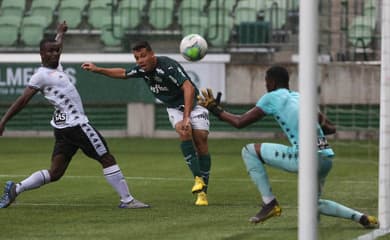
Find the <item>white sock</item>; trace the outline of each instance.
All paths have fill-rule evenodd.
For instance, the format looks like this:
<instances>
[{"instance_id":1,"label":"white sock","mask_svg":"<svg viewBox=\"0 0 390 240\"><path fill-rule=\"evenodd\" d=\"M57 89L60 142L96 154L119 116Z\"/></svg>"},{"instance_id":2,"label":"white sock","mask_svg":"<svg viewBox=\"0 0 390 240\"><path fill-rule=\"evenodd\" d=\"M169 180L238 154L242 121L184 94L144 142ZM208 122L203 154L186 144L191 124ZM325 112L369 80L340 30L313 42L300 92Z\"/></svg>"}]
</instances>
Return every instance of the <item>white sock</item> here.
<instances>
[{"instance_id":1,"label":"white sock","mask_svg":"<svg viewBox=\"0 0 390 240\"><path fill-rule=\"evenodd\" d=\"M103 169L103 173L105 177L110 184L117 192L120 196L121 200L121 202L127 203L133 200L134 199L132 195L130 194L128 186L126 181L118 165L114 165Z\"/></svg>"},{"instance_id":2,"label":"white sock","mask_svg":"<svg viewBox=\"0 0 390 240\"><path fill-rule=\"evenodd\" d=\"M30 190L38 188L43 185L46 184L50 183L50 175L48 171L49 170L42 170L35 172L32 174L27 178L20 182L21 183L16 184L16 191L17 195L27 190Z\"/></svg>"},{"instance_id":3,"label":"white sock","mask_svg":"<svg viewBox=\"0 0 390 240\"><path fill-rule=\"evenodd\" d=\"M266 197L262 197L262 200L264 204L268 204L269 203L276 198L273 196L268 196Z\"/></svg>"}]
</instances>

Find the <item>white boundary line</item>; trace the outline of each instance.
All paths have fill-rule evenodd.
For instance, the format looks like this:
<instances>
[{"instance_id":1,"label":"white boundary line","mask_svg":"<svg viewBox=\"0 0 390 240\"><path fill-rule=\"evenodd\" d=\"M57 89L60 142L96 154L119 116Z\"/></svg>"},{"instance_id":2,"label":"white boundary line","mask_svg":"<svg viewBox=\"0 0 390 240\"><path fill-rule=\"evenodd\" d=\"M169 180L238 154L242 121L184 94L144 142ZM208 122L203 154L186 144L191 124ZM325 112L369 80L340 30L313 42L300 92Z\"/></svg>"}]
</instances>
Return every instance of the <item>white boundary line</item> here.
<instances>
[{"instance_id":1,"label":"white boundary line","mask_svg":"<svg viewBox=\"0 0 390 240\"><path fill-rule=\"evenodd\" d=\"M126 179L133 180L141 180L162 181L194 181L190 177L186 178L174 177L148 177L138 176L135 176L131 177L125 177ZM212 181L217 181L238 182L251 182L251 181L248 176L248 178L213 178ZM344 180L332 179L332 181L326 181L329 182L335 182L347 184L353 183L366 184L371 184L375 182L374 180L372 181L361 180L357 181L349 180ZM72 179L83 178L102 178L103 176L104 175L88 176L66 175L61 178L63 179L66 178ZM0 174L0 178L23 178L28 177L28 173L27 175L15 174ZM270 179L271 182L280 182L282 183L287 182L298 181L298 179L294 178L296 179Z\"/></svg>"},{"instance_id":2,"label":"white boundary line","mask_svg":"<svg viewBox=\"0 0 390 240\"><path fill-rule=\"evenodd\" d=\"M386 235L390 233L390 229L378 229L363 235L362 235L355 239L356 240L372 240L378 238L378 237Z\"/></svg>"}]
</instances>

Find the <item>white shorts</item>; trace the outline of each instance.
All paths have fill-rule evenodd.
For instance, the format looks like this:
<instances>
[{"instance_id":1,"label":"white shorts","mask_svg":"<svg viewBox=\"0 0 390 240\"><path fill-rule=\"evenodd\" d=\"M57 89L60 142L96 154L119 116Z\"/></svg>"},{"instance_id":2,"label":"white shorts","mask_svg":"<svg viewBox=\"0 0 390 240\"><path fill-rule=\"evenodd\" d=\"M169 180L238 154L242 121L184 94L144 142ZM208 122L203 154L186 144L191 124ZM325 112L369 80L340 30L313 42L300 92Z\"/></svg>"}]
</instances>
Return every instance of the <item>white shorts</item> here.
<instances>
[{"instance_id":1,"label":"white shorts","mask_svg":"<svg viewBox=\"0 0 390 240\"><path fill-rule=\"evenodd\" d=\"M205 130L209 131L210 124L209 119L209 113L207 109L201 106L198 105L197 104L191 112L190 117L190 121L193 129L201 130ZM173 128L174 128L177 123L183 119L183 112L177 108L167 108L167 111L169 116L169 120Z\"/></svg>"}]
</instances>

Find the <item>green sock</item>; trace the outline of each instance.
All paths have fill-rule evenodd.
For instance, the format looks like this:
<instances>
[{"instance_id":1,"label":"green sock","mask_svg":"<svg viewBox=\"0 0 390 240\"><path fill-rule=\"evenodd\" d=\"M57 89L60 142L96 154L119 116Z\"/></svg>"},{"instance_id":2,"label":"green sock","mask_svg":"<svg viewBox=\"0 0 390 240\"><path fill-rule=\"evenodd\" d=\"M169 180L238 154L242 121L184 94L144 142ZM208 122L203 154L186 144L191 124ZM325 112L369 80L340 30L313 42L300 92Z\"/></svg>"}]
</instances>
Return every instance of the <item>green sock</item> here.
<instances>
[{"instance_id":1,"label":"green sock","mask_svg":"<svg viewBox=\"0 0 390 240\"><path fill-rule=\"evenodd\" d=\"M193 144L192 140L189 140L181 142L181 146L180 146L185 160L191 171L194 177L197 176L201 176L200 170L199 161L196 154Z\"/></svg>"},{"instance_id":2,"label":"green sock","mask_svg":"<svg viewBox=\"0 0 390 240\"><path fill-rule=\"evenodd\" d=\"M207 186L205 187L204 191L207 192L208 185L210 172L211 166L211 159L209 154L205 155L200 155L199 158L200 172L202 177L204 181Z\"/></svg>"}]
</instances>

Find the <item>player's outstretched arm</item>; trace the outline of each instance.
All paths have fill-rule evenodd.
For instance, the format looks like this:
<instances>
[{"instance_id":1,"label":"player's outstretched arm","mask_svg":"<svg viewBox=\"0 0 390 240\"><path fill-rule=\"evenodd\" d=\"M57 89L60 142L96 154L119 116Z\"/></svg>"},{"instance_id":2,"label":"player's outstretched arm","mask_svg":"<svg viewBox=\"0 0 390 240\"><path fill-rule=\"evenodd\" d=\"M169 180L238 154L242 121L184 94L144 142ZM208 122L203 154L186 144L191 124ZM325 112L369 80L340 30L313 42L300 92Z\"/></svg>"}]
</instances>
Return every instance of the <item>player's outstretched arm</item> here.
<instances>
[{"instance_id":1,"label":"player's outstretched arm","mask_svg":"<svg viewBox=\"0 0 390 240\"><path fill-rule=\"evenodd\" d=\"M30 100L30 99L39 91L30 87L26 87L22 95L18 97L16 101L11 105L0 121L0 136L2 135L6 124L11 118L19 112L27 105Z\"/></svg>"},{"instance_id":2,"label":"player's outstretched arm","mask_svg":"<svg viewBox=\"0 0 390 240\"><path fill-rule=\"evenodd\" d=\"M236 115L228 112L223 109L220 105L220 99L221 95L220 92L215 100L211 89L204 89L201 91L203 96L198 96L198 103L202 106L207 108L207 109L221 120L222 120L237 128L242 128L247 126L259 120L265 116L265 113L259 108L255 106L251 109L245 113L241 115Z\"/></svg>"},{"instance_id":3,"label":"player's outstretched arm","mask_svg":"<svg viewBox=\"0 0 390 240\"><path fill-rule=\"evenodd\" d=\"M126 77L126 70L122 68L107 68L99 67L94 64L90 62L86 62L81 65L81 68L87 71L89 71L97 73L110 77L114 78L125 79Z\"/></svg>"}]
</instances>

